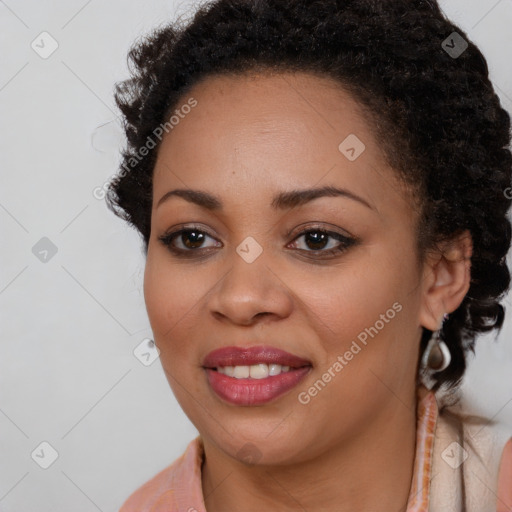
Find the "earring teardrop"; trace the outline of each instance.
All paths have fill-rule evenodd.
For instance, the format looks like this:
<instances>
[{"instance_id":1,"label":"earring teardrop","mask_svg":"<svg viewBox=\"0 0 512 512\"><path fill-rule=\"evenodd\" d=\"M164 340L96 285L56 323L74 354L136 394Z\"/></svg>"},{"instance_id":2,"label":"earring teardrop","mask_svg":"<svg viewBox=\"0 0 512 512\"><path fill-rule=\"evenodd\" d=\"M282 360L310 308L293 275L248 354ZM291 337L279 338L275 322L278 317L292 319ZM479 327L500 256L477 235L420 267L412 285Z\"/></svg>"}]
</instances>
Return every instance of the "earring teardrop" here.
<instances>
[{"instance_id":1,"label":"earring teardrop","mask_svg":"<svg viewBox=\"0 0 512 512\"><path fill-rule=\"evenodd\" d=\"M444 341L436 339L433 344L427 358L427 365L432 371L437 372L445 370L449 365L451 361L451 354L449 349Z\"/></svg>"},{"instance_id":2,"label":"earring teardrop","mask_svg":"<svg viewBox=\"0 0 512 512\"><path fill-rule=\"evenodd\" d=\"M442 324L441 327L433 334L426 347L421 360L420 375L421 380L428 389L432 389L435 383L434 374L444 370L451 364L451 354L447 345L440 337L442 329ZM443 324L448 315L445 314Z\"/></svg>"}]
</instances>

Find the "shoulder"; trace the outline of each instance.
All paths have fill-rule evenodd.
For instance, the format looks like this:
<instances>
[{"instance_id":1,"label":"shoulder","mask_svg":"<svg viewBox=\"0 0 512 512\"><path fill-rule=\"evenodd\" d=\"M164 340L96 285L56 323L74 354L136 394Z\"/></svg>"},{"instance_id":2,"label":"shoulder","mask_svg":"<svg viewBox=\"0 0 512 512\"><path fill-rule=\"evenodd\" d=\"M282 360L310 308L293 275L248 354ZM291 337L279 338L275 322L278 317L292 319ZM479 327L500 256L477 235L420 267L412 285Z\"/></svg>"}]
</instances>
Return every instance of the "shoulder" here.
<instances>
[{"instance_id":1,"label":"shoulder","mask_svg":"<svg viewBox=\"0 0 512 512\"><path fill-rule=\"evenodd\" d=\"M504 451L506 444L512 437L512 427L506 424L487 417L475 414L473 404L457 389L455 392L445 392L436 397L439 408L438 419L442 426L441 430L450 431L453 436L461 438L461 444L469 451L474 453L477 459L481 459L482 463L493 459L496 469Z\"/></svg>"},{"instance_id":2,"label":"shoulder","mask_svg":"<svg viewBox=\"0 0 512 512\"><path fill-rule=\"evenodd\" d=\"M157 500L167 495L169 498L173 491L170 483L177 464L180 465L181 457L172 464L157 474L132 493L123 504L118 512L143 512L151 510L155 504Z\"/></svg>"},{"instance_id":3,"label":"shoulder","mask_svg":"<svg viewBox=\"0 0 512 512\"><path fill-rule=\"evenodd\" d=\"M184 453L171 464L158 473L132 493L121 506L119 512L146 512L160 510L159 504L165 510L172 511L176 501L176 493L186 494L197 489L198 482L200 483L200 460L202 447L199 436L189 443Z\"/></svg>"},{"instance_id":4,"label":"shoulder","mask_svg":"<svg viewBox=\"0 0 512 512\"><path fill-rule=\"evenodd\" d=\"M501 456L499 470L498 495L498 507L497 512L509 512L512 508L512 437L510 437L506 443Z\"/></svg>"},{"instance_id":5,"label":"shoulder","mask_svg":"<svg viewBox=\"0 0 512 512\"><path fill-rule=\"evenodd\" d=\"M487 418L469 413L462 404L459 402L442 408L438 417L441 436L438 456L450 465L451 461L447 461L448 457L455 453L457 461L453 464L452 487L463 483L466 495L466 503L469 511L490 510L496 510L500 512L510 512L512 505L512 429L509 425ZM438 463L439 471L449 477L445 464Z\"/></svg>"}]
</instances>

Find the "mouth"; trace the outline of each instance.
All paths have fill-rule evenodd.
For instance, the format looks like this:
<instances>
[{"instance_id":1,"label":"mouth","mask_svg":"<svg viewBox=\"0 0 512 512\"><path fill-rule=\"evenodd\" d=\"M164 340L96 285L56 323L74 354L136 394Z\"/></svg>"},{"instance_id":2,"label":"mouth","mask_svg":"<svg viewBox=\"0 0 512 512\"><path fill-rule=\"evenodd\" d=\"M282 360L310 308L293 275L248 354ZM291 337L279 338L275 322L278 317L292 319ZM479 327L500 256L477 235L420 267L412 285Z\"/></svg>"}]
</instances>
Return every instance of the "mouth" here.
<instances>
[{"instance_id":1,"label":"mouth","mask_svg":"<svg viewBox=\"0 0 512 512\"><path fill-rule=\"evenodd\" d=\"M211 369L223 369L231 367L258 367L261 365L269 367L269 372L272 365L287 369L294 369L312 365L311 361L305 359L275 347L261 345L259 346L248 347L232 346L219 348L211 352L204 358L203 367ZM255 375L261 375L264 368L254 368ZM242 372L242 370L237 371Z\"/></svg>"},{"instance_id":2,"label":"mouth","mask_svg":"<svg viewBox=\"0 0 512 512\"><path fill-rule=\"evenodd\" d=\"M299 383L312 370L312 362L274 347L264 346L245 348L232 346L221 348L209 353L203 362L203 367L206 372L210 386L217 396L228 403L241 406L261 405L271 401L289 391Z\"/></svg>"},{"instance_id":3,"label":"mouth","mask_svg":"<svg viewBox=\"0 0 512 512\"><path fill-rule=\"evenodd\" d=\"M233 378L240 379L244 379L248 378L253 379L262 379L274 376L301 368L306 367L311 365L306 365L299 367L292 367L288 365L260 363L250 365L222 366L211 368L213 370Z\"/></svg>"}]
</instances>

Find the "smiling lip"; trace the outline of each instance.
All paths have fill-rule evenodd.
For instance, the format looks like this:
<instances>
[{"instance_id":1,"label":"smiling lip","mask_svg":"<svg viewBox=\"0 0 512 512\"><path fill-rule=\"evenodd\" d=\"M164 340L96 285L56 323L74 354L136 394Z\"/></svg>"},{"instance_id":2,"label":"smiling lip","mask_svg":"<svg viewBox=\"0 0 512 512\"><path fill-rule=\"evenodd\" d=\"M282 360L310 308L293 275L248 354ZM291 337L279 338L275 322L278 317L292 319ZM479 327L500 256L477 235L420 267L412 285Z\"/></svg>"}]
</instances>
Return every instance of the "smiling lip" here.
<instances>
[{"instance_id":1,"label":"smiling lip","mask_svg":"<svg viewBox=\"0 0 512 512\"><path fill-rule=\"evenodd\" d=\"M226 347L210 352L202 362L211 388L221 399L235 405L242 406L262 405L284 394L297 385L312 370L312 365L309 361L274 347L264 346L246 348L234 347ZM251 366L259 363L276 364L290 367L289 371L261 379L231 377L217 371L217 367L232 366Z\"/></svg>"},{"instance_id":2,"label":"smiling lip","mask_svg":"<svg viewBox=\"0 0 512 512\"><path fill-rule=\"evenodd\" d=\"M206 356L203 362L203 367L212 369L221 366L235 366L252 365L260 363L271 364L279 364L285 366L289 366L292 368L299 368L305 366L311 366L311 362L282 350L268 346L242 347L232 346L218 349L211 352Z\"/></svg>"}]
</instances>

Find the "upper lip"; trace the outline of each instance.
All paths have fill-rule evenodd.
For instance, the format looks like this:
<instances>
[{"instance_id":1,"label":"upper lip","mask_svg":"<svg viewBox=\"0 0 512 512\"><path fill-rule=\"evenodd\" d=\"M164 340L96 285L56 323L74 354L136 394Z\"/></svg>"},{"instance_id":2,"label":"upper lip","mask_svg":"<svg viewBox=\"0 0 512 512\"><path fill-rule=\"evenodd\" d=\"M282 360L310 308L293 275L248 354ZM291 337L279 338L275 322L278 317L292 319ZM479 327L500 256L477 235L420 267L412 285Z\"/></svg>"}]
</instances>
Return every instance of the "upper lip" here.
<instances>
[{"instance_id":1,"label":"upper lip","mask_svg":"<svg viewBox=\"0 0 512 512\"><path fill-rule=\"evenodd\" d=\"M305 366L311 366L311 362L283 350L269 346L260 345L258 346L248 347L232 346L224 347L214 350L207 354L203 362L203 367L208 368L213 368L229 366L248 366L260 363L269 364L278 364L297 368Z\"/></svg>"}]
</instances>

